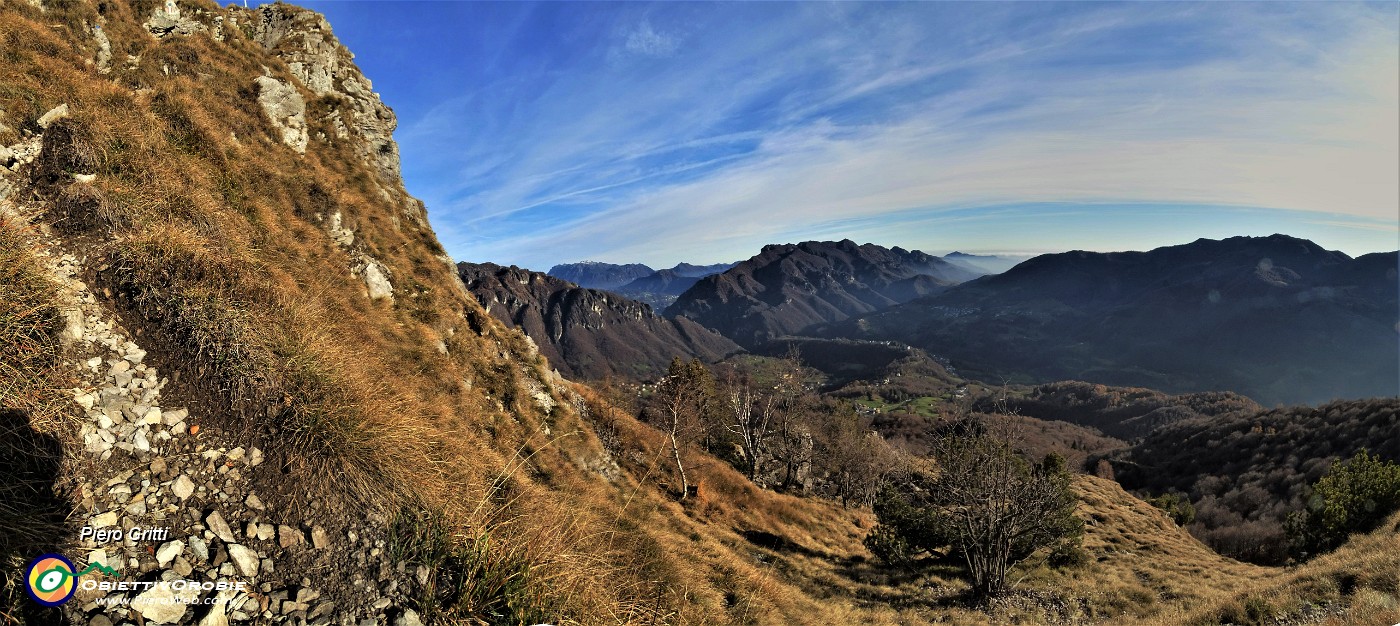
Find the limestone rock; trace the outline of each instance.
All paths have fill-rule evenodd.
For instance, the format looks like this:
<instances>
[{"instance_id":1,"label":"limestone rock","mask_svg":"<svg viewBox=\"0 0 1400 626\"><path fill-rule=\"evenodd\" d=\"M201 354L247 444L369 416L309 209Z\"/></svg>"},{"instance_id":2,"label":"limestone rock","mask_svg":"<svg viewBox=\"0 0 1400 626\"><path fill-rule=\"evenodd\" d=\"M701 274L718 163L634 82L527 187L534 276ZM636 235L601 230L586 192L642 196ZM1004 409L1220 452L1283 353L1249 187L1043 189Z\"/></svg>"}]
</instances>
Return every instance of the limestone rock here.
<instances>
[{"instance_id":1,"label":"limestone rock","mask_svg":"<svg viewBox=\"0 0 1400 626\"><path fill-rule=\"evenodd\" d=\"M177 591L170 585L157 585L137 596L129 605L144 617L147 623L164 624L179 623L185 614L187 609L187 603L197 597L197 593L186 590Z\"/></svg>"},{"instance_id":2,"label":"limestone rock","mask_svg":"<svg viewBox=\"0 0 1400 626\"><path fill-rule=\"evenodd\" d=\"M190 480L188 476L182 474L174 482L171 488L173 493L182 500L188 499L193 493L195 489L194 483Z\"/></svg>"},{"instance_id":3,"label":"limestone rock","mask_svg":"<svg viewBox=\"0 0 1400 626\"><path fill-rule=\"evenodd\" d=\"M162 6L156 8L143 26L154 35L160 39L172 34L187 35L206 30L205 25L198 21L182 15L175 0L166 0Z\"/></svg>"},{"instance_id":4,"label":"limestone rock","mask_svg":"<svg viewBox=\"0 0 1400 626\"><path fill-rule=\"evenodd\" d=\"M112 55L110 41L105 32L100 25L93 25L94 38L98 45L97 55L95 61L99 73L106 74L110 72L111 59Z\"/></svg>"},{"instance_id":5,"label":"limestone rock","mask_svg":"<svg viewBox=\"0 0 1400 626\"><path fill-rule=\"evenodd\" d=\"M257 553L239 544L232 544L228 545L228 553L230 558L244 576L252 577L257 575L260 565L259 557Z\"/></svg>"},{"instance_id":6,"label":"limestone rock","mask_svg":"<svg viewBox=\"0 0 1400 626\"><path fill-rule=\"evenodd\" d=\"M305 117L305 101L294 86L269 76L260 76L255 81L259 89L258 101L268 116L281 130L283 143L300 153L305 153L308 141L307 123Z\"/></svg>"},{"instance_id":7,"label":"limestone rock","mask_svg":"<svg viewBox=\"0 0 1400 626\"><path fill-rule=\"evenodd\" d=\"M175 540L162 544L156 553L156 557L157 561L161 567L165 567L178 556L179 556L185 547L185 543L179 540Z\"/></svg>"},{"instance_id":8,"label":"limestone rock","mask_svg":"<svg viewBox=\"0 0 1400 626\"><path fill-rule=\"evenodd\" d=\"M232 530L219 511L213 511L206 519L206 523L209 529L221 540L227 543L232 543L236 541L235 537Z\"/></svg>"},{"instance_id":9,"label":"limestone rock","mask_svg":"<svg viewBox=\"0 0 1400 626\"><path fill-rule=\"evenodd\" d=\"M285 549L303 543L303 536L301 532L289 526L283 525L278 527L277 534L279 546Z\"/></svg>"},{"instance_id":10,"label":"limestone rock","mask_svg":"<svg viewBox=\"0 0 1400 626\"><path fill-rule=\"evenodd\" d=\"M322 527L317 526L312 528L311 535L313 547L319 550L326 548L329 544L329 538L325 531Z\"/></svg>"},{"instance_id":11,"label":"limestone rock","mask_svg":"<svg viewBox=\"0 0 1400 626\"><path fill-rule=\"evenodd\" d=\"M227 608L230 602L238 592L226 590L218 593L210 610L198 624L198 626L229 626L229 621L227 615Z\"/></svg>"},{"instance_id":12,"label":"limestone rock","mask_svg":"<svg viewBox=\"0 0 1400 626\"><path fill-rule=\"evenodd\" d=\"M65 103L57 106L45 113L37 120L37 124L42 128L47 129L49 125L59 120L69 116L69 106Z\"/></svg>"},{"instance_id":13,"label":"limestone rock","mask_svg":"<svg viewBox=\"0 0 1400 626\"><path fill-rule=\"evenodd\" d=\"M337 94L347 97L348 107L333 109L329 114L338 135L344 133L353 137L353 145L363 161L374 166L382 179L391 183L401 182L398 147L391 138L398 122L393 112L373 91L372 83L362 75L353 62L353 57L332 34L330 26L321 15L277 4L265 4L257 10L257 18L253 22L253 39L285 60L292 74L304 85L318 96Z\"/></svg>"},{"instance_id":14,"label":"limestone rock","mask_svg":"<svg viewBox=\"0 0 1400 626\"><path fill-rule=\"evenodd\" d=\"M353 243L355 238L354 231L344 226L341 211L336 211L330 215L327 229L333 240L342 247L348 247Z\"/></svg>"},{"instance_id":15,"label":"limestone rock","mask_svg":"<svg viewBox=\"0 0 1400 626\"><path fill-rule=\"evenodd\" d=\"M392 300L393 292L393 288L388 279L381 265L377 262L370 262L365 267L363 271L363 276L371 299L375 300L388 298Z\"/></svg>"}]
</instances>

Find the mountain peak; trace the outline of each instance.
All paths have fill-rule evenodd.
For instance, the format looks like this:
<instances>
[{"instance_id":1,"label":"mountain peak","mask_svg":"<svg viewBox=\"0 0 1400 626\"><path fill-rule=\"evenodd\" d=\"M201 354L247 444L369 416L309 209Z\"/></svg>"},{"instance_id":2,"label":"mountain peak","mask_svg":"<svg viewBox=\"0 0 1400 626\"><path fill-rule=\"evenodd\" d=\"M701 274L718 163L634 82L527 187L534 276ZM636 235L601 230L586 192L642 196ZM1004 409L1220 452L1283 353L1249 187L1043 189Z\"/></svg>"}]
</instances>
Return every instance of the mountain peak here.
<instances>
[{"instance_id":1,"label":"mountain peak","mask_svg":"<svg viewBox=\"0 0 1400 626\"><path fill-rule=\"evenodd\" d=\"M667 312L688 316L714 328L743 345L753 346L776 337L797 333L815 324L838 321L932 293L977 276L972 272L924 252L882 247L874 244L858 245L848 238L840 241L806 241L796 244L768 244L757 255L720 274L705 277L680 296Z\"/></svg>"},{"instance_id":2,"label":"mountain peak","mask_svg":"<svg viewBox=\"0 0 1400 626\"><path fill-rule=\"evenodd\" d=\"M458 263L457 270L468 290L498 321L527 333L552 365L568 376L597 380L609 376L654 376L663 371L673 355L714 361L740 349L733 342L689 320L670 320L657 315L649 305L611 292L582 287L551 275L488 263Z\"/></svg>"}]
</instances>

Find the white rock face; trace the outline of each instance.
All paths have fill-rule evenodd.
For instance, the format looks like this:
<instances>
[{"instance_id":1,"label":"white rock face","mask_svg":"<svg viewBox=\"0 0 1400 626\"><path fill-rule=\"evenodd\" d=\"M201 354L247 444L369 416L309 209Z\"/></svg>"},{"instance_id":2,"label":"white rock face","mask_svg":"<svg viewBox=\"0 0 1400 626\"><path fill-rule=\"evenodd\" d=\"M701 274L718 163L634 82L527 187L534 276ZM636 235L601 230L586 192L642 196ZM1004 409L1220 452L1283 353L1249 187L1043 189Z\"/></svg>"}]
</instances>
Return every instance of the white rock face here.
<instances>
[{"instance_id":1,"label":"white rock face","mask_svg":"<svg viewBox=\"0 0 1400 626\"><path fill-rule=\"evenodd\" d=\"M170 35L187 35L206 30L206 26L200 21L182 15L177 3L173 0L166 0L163 5L155 8L150 17L142 24L146 29L158 38L163 38Z\"/></svg>"},{"instance_id":2,"label":"white rock face","mask_svg":"<svg viewBox=\"0 0 1400 626\"><path fill-rule=\"evenodd\" d=\"M255 79L259 89L258 101L268 116L281 130L283 143L300 153L305 154L308 141L307 123L305 117L305 103L299 92L291 85L268 76L261 76Z\"/></svg>"},{"instance_id":3,"label":"white rock face","mask_svg":"<svg viewBox=\"0 0 1400 626\"><path fill-rule=\"evenodd\" d=\"M332 110L328 115L335 119L336 134L346 133L354 138L354 145L361 158L373 165L385 181L400 182L399 151L391 136L398 123L395 114L373 91L371 82L363 76L353 62L353 55L341 45L332 33L330 26L321 15L307 11L290 10L275 4L267 4L256 10L252 21L253 38L268 50L273 50L286 61L293 75L318 96L334 93L349 97L349 106Z\"/></svg>"},{"instance_id":4,"label":"white rock face","mask_svg":"<svg viewBox=\"0 0 1400 626\"><path fill-rule=\"evenodd\" d=\"M392 299L393 293L393 288L388 279L382 267L376 262L371 262L364 267L363 274L364 279L369 292L371 300L386 299Z\"/></svg>"},{"instance_id":5,"label":"white rock face","mask_svg":"<svg viewBox=\"0 0 1400 626\"><path fill-rule=\"evenodd\" d=\"M334 241L341 246L348 247L354 242L354 231L344 226L341 211L336 211L329 217L328 231Z\"/></svg>"},{"instance_id":6,"label":"white rock face","mask_svg":"<svg viewBox=\"0 0 1400 626\"><path fill-rule=\"evenodd\" d=\"M108 74L111 70L111 62L112 54L110 41L105 32L100 25L94 25L93 30L94 38L98 45L98 49L95 62L100 74Z\"/></svg>"}]
</instances>

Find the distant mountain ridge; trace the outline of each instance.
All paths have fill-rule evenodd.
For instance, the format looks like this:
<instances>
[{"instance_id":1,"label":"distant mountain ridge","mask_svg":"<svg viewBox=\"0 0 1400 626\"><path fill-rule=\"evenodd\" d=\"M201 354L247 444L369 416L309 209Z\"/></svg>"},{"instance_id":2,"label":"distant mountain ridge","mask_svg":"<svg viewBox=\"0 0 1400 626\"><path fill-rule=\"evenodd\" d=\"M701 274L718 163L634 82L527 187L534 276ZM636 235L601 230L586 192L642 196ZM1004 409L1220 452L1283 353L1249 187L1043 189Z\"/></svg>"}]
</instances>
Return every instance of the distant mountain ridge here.
<instances>
[{"instance_id":1,"label":"distant mountain ridge","mask_svg":"<svg viewBox=\"0 0 1400 626\"><path fill-rule=\"evenodd\" d=\"M732 267L738 263L724 263L709 265L695 265L682 262L671 268L663 269L637 279L614 289L615 292L648 304L658 311L666 309L683 293L705 276L722 272Z\"/></svg>"},{"instance_id":2,"label":"distant mountain ridge","mask_svg":"<svg viewBox=\"0 0 1400 626\"><path fill-rule=\"evenodd\" d=\"M945 260L981 274L995 274L1004 272L1031 257L1012 255L983 255L964 253L957 250L941 257Z\"/></svg>"},{"instance_id":3,"label":"distant mountain ridge","mask_svg":"<svg viewBox=\"0 0 1400 626\"><path fill-rule=\"evenodd\" d=\"M611 290L647 275L653 274L655 270L643 264L627 264L623 265L593 261L554 265L546 274L585 288Z\"/></svg>"},{"instance_id":4,"label":"distant mountain ridge","mask_svg":"<svg viewBox=\"0 0 1400 626\"><path fill-rule=\"evenodd\" d=\"M576 263L557 264L546 273L586 288L609 290L636 298L653 305L658 311L664 308L647 297L651 295L670 296L678 295L695 282L680 279L694 279L721 272L733 267L736 263L721 263L709 265L698 265L682 262L670 268L656 270L644 264L616 264L594 261L584 261ZM669 304L673 297L664 301Z\"/></svg>"},{"instance_id":5,"label":"distant mountain ridge","mask_svg":"<svg viewBox=\"0 0 1400 626\"><path fill-rule=\"evenodd\" d=\"M723 272L702 278L666 310L668 314L686 316L718 331L748 348L774 338L797 334L816 324L835 322L930 294L975 277L975 273L927 253L845 241L766 245L759 254Z\"/></svg>"},{"instance_id":6,"label":"distant mountain ridge","mask_svg":"<svg viewBox=\"0 0 1400 626\"><path fill-rule=\"evenodd\" d=\"M696 265L684 262L681 262L675 266L662 271L669 271L674 273L679 276L699 278L713 274L721 273L737 265L737 262L713 264L709 265Z\"/></svg>"},{"instance_id":7,"label":"distant mountain ridge","mask_svg":"<svg viewBox=\"0 0 1400 626\"><path fill-rule=\"evenodd\" d=\"M701 277L682 275L671 269L665 269L637 279L615 289L615 292L648 304L658 311L663 310L675 301L679 296L699 281Z\"/></svg>"},{"instance_id":8,"label":"distant mountain ridge","mask_svg":"<svg viewBox=\"0 0 1400 626\"><path fill-rule=\"evenodd\" d=\"M654 313L650 306L606 291L585 288L546 274L488 263L458 263L458 273L470 293L496 318L525 332L538 346L542 354L562 373L571 378L600 379L610 375L638 379L649 378L664 371L673 356L713 362L741 349L734 342L686 318L668 319Z\"/></svg>"},{"instance_id":9,"label":"distant mountain ridge","mask_svg":"<svg viewBox=\"0 0 1400 626\"><path fill-rule=\"evenodd\" d=\"M1400 353L1397 342L1397 253L1369 254L1355 259L1305 240L1276 235L1199 241L1142 252L1100 253L1078 251L1035 257L1002 274L984 277L927 297L822 328L823 336L903 341L949 358L960 370L993 380L1005 376L1018 380L1076 379L1114 385L1141 386L1172 392L1231 390L1265 403L1327 401L1336 397L1396 396Z\"/></svg>"}]
</instances>

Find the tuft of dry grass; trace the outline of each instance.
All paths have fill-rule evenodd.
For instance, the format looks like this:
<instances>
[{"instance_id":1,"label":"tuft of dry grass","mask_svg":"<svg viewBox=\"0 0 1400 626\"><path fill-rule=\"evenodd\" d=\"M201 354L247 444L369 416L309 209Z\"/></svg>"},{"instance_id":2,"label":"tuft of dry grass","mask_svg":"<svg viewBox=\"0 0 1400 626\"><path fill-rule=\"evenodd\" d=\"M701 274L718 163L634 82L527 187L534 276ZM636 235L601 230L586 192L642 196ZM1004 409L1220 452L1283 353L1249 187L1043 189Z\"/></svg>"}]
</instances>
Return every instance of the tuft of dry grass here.
<instances>
[{"instance_id":1,"label":"tuft of dry grass","mask_svg":"<svg viewBox=\"0 0 1400 626\"><path fill-rule=\"evenodd\" d=\"M4 582L0 597L0 622L41 623L43 616L25 615L19 610L23 584L19 583L25 561L35 555L53 551L57 537L63 533L67 505L54 491L65 445L73 445L72 421L67 410L71 375L62 366L60 336L66 324L63 312L56 305L58 287L48 276L39 258L35 235L23 220L12 214L0 213L0 577Z\"/></svg>"}]
</instances>

